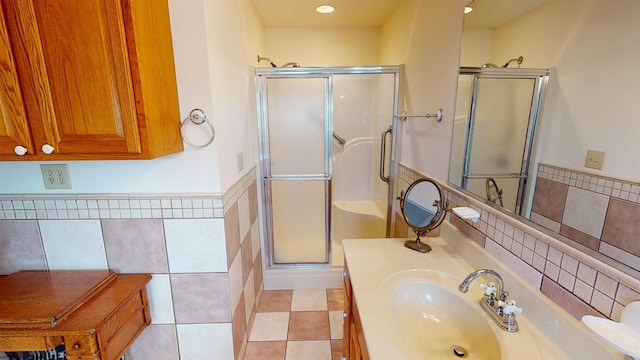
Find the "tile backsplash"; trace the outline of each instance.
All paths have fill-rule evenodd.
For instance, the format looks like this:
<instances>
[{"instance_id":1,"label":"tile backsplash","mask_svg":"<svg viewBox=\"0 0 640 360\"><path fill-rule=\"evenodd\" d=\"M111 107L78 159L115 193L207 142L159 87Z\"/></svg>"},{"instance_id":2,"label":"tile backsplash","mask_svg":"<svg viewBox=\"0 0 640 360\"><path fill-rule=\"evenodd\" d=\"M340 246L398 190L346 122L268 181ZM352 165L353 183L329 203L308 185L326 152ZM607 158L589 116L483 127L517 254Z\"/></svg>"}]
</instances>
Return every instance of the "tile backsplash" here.
<instances>
[{"instance_id":1,"label":"tile backsplash","mask_svg":"<svg viewBox=\"0 0 640 360\"><path fill-rule=\"evenodd\" d=\"M640 244L637 239L640 232L640 183L544 164L539 164L531 216L531 221L593 250L640 271Z\"/></svg>"},{"instance_id":2,"label":"tile backsplash","mask_svg":"<svg viewBox=\"0 0 640 360\"><path fill-rule=\"evenodd\" d=\"M118 194L0 195L0 275L22 270L93 269L111 269L119 273L152 273L152 279L148 286L152 323L128 351L126 359L195 359L211 353L217 358L227 360L238 359L246 344L258 297L262 290L262 259L259 234L256 176L255 167L245 173L222 194Z\"/></svg>"},{"instance_id":3,"label":"tile backsplash","mask_svg":"<svg viewBox=\"0 0 640 360\"><path fill-rule=\"evenodd\" d=\"M476 223L463 220L454 215L448 215L451 223L489 252L520 275L528 282L578 319L583 315L592 314L618 320L622 309L631 302L640 300L640 279L609 265L593 256L588 255L525 223L516 220L502 212L461 192L445 183L439 183L446 197L452 206L469 206L481 213L481 219ZM399 171L399 185L396 191L406 190L411 183L426 176L401 164Z\"/></svg>"}]
</instances>

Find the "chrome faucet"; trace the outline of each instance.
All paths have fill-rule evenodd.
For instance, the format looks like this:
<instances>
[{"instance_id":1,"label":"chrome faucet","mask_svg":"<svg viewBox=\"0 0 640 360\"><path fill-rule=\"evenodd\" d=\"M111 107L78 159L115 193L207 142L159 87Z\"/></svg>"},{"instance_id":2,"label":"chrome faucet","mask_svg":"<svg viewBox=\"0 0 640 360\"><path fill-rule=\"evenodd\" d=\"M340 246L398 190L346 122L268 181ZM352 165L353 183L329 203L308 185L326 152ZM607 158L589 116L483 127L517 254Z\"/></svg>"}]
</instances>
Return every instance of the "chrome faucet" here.
<instances>
[{"instance_id":1,"label":"chrome faucet","mask_svg":"<svg viewBox=\"0 0 640 360\"><path fill-rule=\"evenodd\" d=\"M515 316L516 312L521 313L522 309L515 306L515 301L511 300L507 301L508 294L504 289L504 283L502 278L498 273L493 270L487 269L480 269L471 273L462 281L458 287L460 292L467 293L470 283L479 277L484 276L490 276L496 283L491 282L487 284L481 284L480 286L485 289L483 298L479 301L481 308L503 329L510 332L516 332L519 328Z\"/></svg>"},{"instance_id":2,"label":"chrome faucet","mask_svg":"<svg viewBox=\"0 0 640 360\"><path fill-rule=\"evenodd\" d=\"M466 293L468 290L470 283L476 279L481 276L489 276L493 278L496 282L495 287L495 293L497 294L497 298L504 301L509 294L504 292L504 283L502 277L498 273L493 270L487 269L479 269L468 275L458 287L459 291Z\"/></svg>"}]
</instances>

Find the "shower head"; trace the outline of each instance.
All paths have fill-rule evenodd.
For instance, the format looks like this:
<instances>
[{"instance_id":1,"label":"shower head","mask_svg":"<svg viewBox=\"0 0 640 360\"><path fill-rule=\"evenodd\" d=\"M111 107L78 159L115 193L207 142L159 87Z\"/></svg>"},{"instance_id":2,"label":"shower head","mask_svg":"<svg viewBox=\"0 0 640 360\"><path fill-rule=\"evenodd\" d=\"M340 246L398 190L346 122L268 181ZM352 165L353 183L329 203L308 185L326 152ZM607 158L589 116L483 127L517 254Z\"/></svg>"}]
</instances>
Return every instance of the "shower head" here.
<instances>
[{"instance_id":1,"label":"shower head","mask_svg":"<svg viewBox=\"0 0 640 360\"><path fill-rule=\"evenodd\" d=\"M289 62L284 64L283 63L282 67L288 67L286 66L296 67L300 67L300 65L296 62Z\"/></svg>"},{"instance_id":2,"label":"shower head","mask_svg":"<svg viewBox=\"0 0 640 360\"><path fill-rule=\"evenodd\" d=\"M486 63L481 66L484 68L498 68L498 66L492 63Z\"/></svg>"},{"instance_id":3,"label":"shower head","mask_svg":"<svg viewBox=\"0 0 640 360\"><path fill-rule=\"evenodd\" d=\"M523 60L523 56L519 56L518 58L514 58L510 60L501 67L506 68L511 64L509 63L511 63L515 61L518 65L522 64Z\"/></svg>"},{"instance_id":4,"label":"shower head","mask_svg":"<svg viewBox=\"0 0 640 360\"><path fill-rule=\"evenodd\" d=\"M273 68L277 67L277 65L270 60L270 59L266 57L262 57L259 55L257 55L257 60L259 64L262 61L268 61Z\"/></svg>"}]
</instances>

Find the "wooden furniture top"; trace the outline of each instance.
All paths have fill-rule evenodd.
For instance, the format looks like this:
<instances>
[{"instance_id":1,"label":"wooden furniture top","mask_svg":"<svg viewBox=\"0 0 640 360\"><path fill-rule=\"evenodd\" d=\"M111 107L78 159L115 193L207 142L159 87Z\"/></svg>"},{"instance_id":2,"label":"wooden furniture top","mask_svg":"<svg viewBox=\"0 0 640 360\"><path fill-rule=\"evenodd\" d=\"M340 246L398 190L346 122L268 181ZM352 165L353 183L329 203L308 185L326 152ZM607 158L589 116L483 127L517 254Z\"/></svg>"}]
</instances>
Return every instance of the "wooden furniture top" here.
<instances>
[{"instance_id":1,"label":"wooden furniture top","mask_svg":"<svg viewBox=\"0 0 640 360\"><path fill-rule=\"evenodd\" d=\"M151 279L151 274L115 274L109 271L26 271L0 277L1 320L5 326L0 326L0 351L48 350L63 342L71 344L72 349L67 349L69 355L70 351L83 352L88 351L92 355L73 357L75 359L117 359L151 321L146 295L145 286ZM34 316L35 311L31 311L30 307L40 309L40 314L50 314L42 309L65 309L66 315L53 326L48 322L45 327L34 327L24 326L34 319L44 319L44 315ZM74 291L81 296L69 305L70 294L65 294L66 290ZM33 289L43 283L50 288ZM42 294L43 298L37 299L34 294ZM19 294L28 294L22 300ZM7 301L8 296L12 297L14 301ZM14 327L8 327L11 320ZM67 282L59 281L66 278ZM62 298L62 302L55 301Z\"/></svg>"},{"instance_id":2,"label":"wooden furniture top","mask_svg":"<svg viewBox=\"0 0 640 360\"><path fill-rule=\"evenodd\" d=\"M75 310L84 304L116 278L116 274L108 270L88 270L84 271L22 271L0 278L0 328L38 328L42 329L55 327Z\"/></svg>"}]
</instances>

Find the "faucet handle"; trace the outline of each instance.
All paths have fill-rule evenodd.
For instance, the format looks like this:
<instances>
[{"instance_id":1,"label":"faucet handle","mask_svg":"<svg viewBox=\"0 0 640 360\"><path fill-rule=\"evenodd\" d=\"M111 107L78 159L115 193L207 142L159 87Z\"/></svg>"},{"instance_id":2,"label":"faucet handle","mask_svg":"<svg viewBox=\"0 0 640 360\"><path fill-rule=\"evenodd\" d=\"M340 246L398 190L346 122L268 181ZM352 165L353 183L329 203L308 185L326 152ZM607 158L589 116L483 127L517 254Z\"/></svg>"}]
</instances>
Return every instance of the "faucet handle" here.
<instances>
[{"instance_id":1,"label":"faucet handle","mask_svg":"<svg viewBox=\"0 0 640 360\"><path fill-rule=\"evenodd\" d=\"M480 288L484 289L484 295L489 296L494 295L492 294L496 293L497 289L494 283L492 282L490 282L486 284L480 284Z\"/></svg>"},{"instance_id":2,"label":"faucet handle","mask_svg":"<svg viewBox=\"0 0 640 360\"><path fill-rule=\"evenodd\" d=\"M521 314L523 310L519 307L516 307L516 302L515 300L511 300L503 301L499 300L497 305L503 308L503 313L507 315L510 315L517 312L517 313Z\"/></svg>"}]
</instances>

